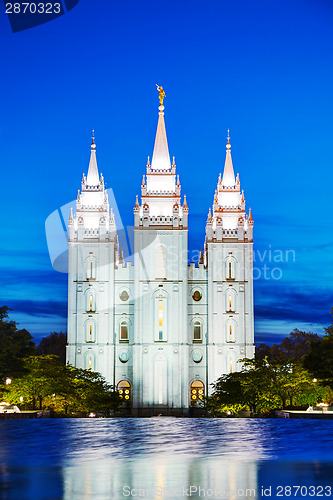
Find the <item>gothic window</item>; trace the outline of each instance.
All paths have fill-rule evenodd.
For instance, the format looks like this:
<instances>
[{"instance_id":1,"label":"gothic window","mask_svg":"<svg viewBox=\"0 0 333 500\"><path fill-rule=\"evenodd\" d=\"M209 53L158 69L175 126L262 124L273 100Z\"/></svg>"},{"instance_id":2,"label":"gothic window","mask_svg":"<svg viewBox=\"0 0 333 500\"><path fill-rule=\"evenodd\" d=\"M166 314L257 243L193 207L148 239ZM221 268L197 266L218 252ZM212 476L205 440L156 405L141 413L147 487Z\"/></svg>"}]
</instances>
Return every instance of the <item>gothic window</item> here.
<instances>
[{"instance_id":1,"label":"gothic window","mask_svg":"<svg viewBox=\"0 0 333 500\"><path fill-rule=\"evenodd\" d=\"M235 278L235 264L233 260L232 259L228 259L226 262L226 279L230 280L234 280Z\"/></svg>"},{"instance_id":2,"label":"gothic window","mask_svg":"<svg viewBox=\"0 0 333 500\"><path fill-rule=\"evenodd\" d=\"M94 312L95 310L95 299L94 292L91 290L89 290L87 294L87 312Z\"/></svg>"},{"instance_id":3,"label":"gothic window","mask_svg":"<svg viewBox=\"0 0 333 500\"><path fill-rule=\"evenodd\" d=\"M94 371L94 355L91 353L86 356L86 361L85 366L86 364L86 369L93 371Z\"/></svg>"},{"instance_id":4,"label":"gothic window","mask_svg":"<svg viewBox=\"0 0 333 500\"><path fill-rule=\"evenodd\" d=\"M235 359L233 354L231 354L228 356L227 365L227 371L229 371L229 373L233 373L235 370Z\"/></svg>"},{"instance_id":5,"label":"gothic window","mask_svg":"<svg viewBox=\"0 0 333 500\"><path fill-rule=\"evenodd\" d=\"M96 266L95 259L91 258L90 257L87 261L86 268L87 278L88 280L92 280L96 279Z\"/></svg>"},{"instance_id":6,"label":"gothic window","mask_svg":"<svg viewBox=\"0 0 333 500\"><path fill-rule=\"evenodd\" d=\"M122 321L120 324L120 341L123 342L128 342L129 340L129 333L128 322L126 321Z\"/></svg>"},{"instance_id":7,"label":"gothic window","mask_svg":"<svg viewBox=\"0 0 333 500\"><path fill-rule=\"evenodd\" d=\"M201 329L201 324L199 321L195 321L193 325L193 342L197 342L196 343L202 342Z\"/></svg>"},{"instance_id":8,"label":"gothic window","mask_svg":"<svg viewBox=\"0 0 333 500\"><path fill-rule=\"evenodd\" d=\"M166 248L164 245L160 244L156 246L155 264L156 268L155 271L155 275L156 279L166 279Z\"/></svg>"},{"instance_id":9,"label":"gothic window","mask_svg":"<svg viewBox=\"0 0 333 500\"><path fill-rule=\"evenodd\" d=\"M155 341L161 341L165 342L167 339L167 298L164 294L160 294L155 297L155 330L154 337Z\"/></svg>"},{"instance_id":10,"label":"gothic window","mask_svg":"<svg viewBox=\"0 0 333 500\"><path fill-rule=\"evenodd\" d=\"M229 312L234 312L235 310L235 296L233 291L231 290L230 289L227 293L227 295L226 300L227 298L226 310Z\"/></svg>"},{"instance_id":11,"label":"gothic window","mask_svg":"<svg viewBox=\"0 0 333 500\"><path fill-rule=\"evenodd\" d=\"M201 406L203 402L204 396L204 384L201 380L196 380L192 382L190 390L191 406L194 407Z\"/></svg>"},{"instance_id":12,"label":"gothic window","mask_svg":"<svg viewBox=\"0 0 333 500\"><path fill-rule=\"evenodd\" d=\"M118 394L121 400L122 400L125 402L129 402L131 398L131 386L129 382L125 380L122 380L118 382L117 387Z\"/></svg>"},{"instance_id":13,"label":"gothic window","mask_svg":"<svg viewBox=\"0 0 333 500\"><path fill-rule=\"evenodd\" d=\"M158 336L158 340L161 341L163 340L163 301L161 300L159 301L158 318L158 323L159 329Z\"/></svg>"},{"instance_id":14,"label":"gothic window","mask_svg":"<svg viewBox=\"0 0 333 500\"><path fill-rule=\"evenodd\" d=\"M231 321L227 323L227 342L235 342L235 325Z\"/></svg>"},{"instance_id":15,"label":"gothic window","mask_svg":"<svg viewBox=\"0 0 333 500\"><path fill-rule=\"evenodd\" d=\"M89 343L95 342L95 324L91 321L89 321L86 326L86 342Z\"/></svg>"}]
</instances>

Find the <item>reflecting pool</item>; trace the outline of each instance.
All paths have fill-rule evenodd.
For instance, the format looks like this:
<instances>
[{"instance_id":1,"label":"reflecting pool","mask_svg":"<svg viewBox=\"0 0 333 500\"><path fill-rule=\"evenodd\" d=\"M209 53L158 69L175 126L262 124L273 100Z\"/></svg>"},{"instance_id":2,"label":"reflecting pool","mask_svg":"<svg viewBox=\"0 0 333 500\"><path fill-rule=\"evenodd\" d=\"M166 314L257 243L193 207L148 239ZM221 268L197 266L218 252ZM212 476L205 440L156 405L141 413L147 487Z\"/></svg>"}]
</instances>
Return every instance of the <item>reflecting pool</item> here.
<instances>
[{"instance_id":1,"label":"reflecting pool","mask_svg":"<svg viewBox=\"0 0 333 500\"><path fill-rule=\"evenodd\" d=\"M333 421L314 420L230 419L195 419L162 417L142 419L80 419L0 420L0 498L8 500L111 500L141 498L159 499L174 498L227 498L231 500L269 498L333 498Z\"/></svg>"}]
</instances>

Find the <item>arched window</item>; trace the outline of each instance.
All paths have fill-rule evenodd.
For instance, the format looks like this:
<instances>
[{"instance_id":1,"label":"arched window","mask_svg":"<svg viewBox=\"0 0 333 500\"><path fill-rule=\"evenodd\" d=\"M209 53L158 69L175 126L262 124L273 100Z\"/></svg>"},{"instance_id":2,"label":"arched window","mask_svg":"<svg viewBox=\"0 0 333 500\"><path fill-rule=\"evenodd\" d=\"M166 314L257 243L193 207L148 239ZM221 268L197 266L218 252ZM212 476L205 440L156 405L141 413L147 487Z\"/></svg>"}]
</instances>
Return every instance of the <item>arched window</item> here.
<instances>
[{"instance_id":1,"label":"arched window","mask_svg":"<svg viewBox=\"0 0 333 500\"><path fill-rule=\"evenodd\" d=\"M155 297L155 330L154 337L155 341L160 341L164 342L167 341L167 298L164 294L160 293Z\"/></svg>"},{"instance_id":2,"label":"arched window","mask_svg":"<svg viewBox=\"0 0 333 500\"><path fill-rule=\"evenodd\" d=\"M87 343L91 343L95 342L95 324L91 321L89 321L86 325L86 341Z\"/></svg>"},{"instance_id":3,"label":"arched window","mask_svg":"<svg viewBox=\"0 0 333 500\"><path fill-rule=\"evenodd\" d=\"M123 342L128 342L129 340L129 331L128 322L126 321L121 321L120 326L120 341Z\"/></svg>"},{"instance_id":4,"label":"arched window","mask_svg":"<svg viewBox=\"0 0 333 500\"><path fill-rule=\"evenodd\" d=\"M227 370L229 373L233 373L235 370L235 359L233 354L229 354L227 361Z\"/></svg>"},{"instance_id":5,"label":"arched window","mask_svg":"<svg viewBox=\"0 0 333 500\"><path fill-rule=\"evenodd\" d=\"M202 341L201 323L199 321L195 321L193 324L193 342L197 343L201 343Z\"/></svg>"},{"instance_id":6,"label":"arched window","mask_svg":"<svg viewBox=\"0 0 333 500\"><path fill-rule=\"evenodd\" d=\"M191 383L190 393L191 405L193 407L201 406L203 402L204 396L204 383L200 380L196 380Z\"/></svg>"},{"instance_id":7,"label":"arched window","mask_svg":"<svg viewBox=\"0 0 333 500\"><path fill-rule=\"evenodd\" d=\"M166 248L164 245L160 244L156 246L155 264L156 268L155 271L155 275L156 279L166 279Z\"/></svg>"},{"instance_id":8,"label":"arched window","mask_svg":"<svg viewBox=\"0 0 333 500\"><path fill-rule=\"evenodd\" d=\"M159 300L158 305L158 327L159 325L158 332L158 340L162 341L163 339L163 300Z\"/></svg>"},{"instance_id":9,"label":"arched window","mask_svg":"<svg viewBox=\"0 0 333 500\"><path fill-rule=\"evenodd\" d=\"M95 366L94 359L94 355L91 353L87 355L85 361L85 368L89 370L94 371Z\"/></svg>"},{"instance_id":10,"label":"arched window","mask_svg":"<svg viewBox=\"0 0 333 500\"><path fill-rule=\"evenodd\" d=\"M129 402L131 398L131 386L129 382L125 380L120 380L117 385L117 389L120 399L124 400L124 402Z\"/></svg>"},{"instance_id":11,"label":"arched window","mask_svg":"<svg viewBox=\"0 0 333 500\"><path fill-rule=\"evenodd\" d=\"M226 326L227 330L227 342L235 342L235 325L232 321L228 322Z\"/></svg>"},{"instance_id":12,"label":"arched window","mask_svg":"<svg viewBox=\"0 0 333 500\"><path fill-rule=\"evenodd\" d=\"M227 303L226 304L226 311L230 312L234 312L235 310L235 295L233 291L232 290L228 290L226 298Z\"/></svg>"},{"instance_id":13,"label":"arched window","mask_svg":"<svg viewBox=\"0 0 333 500\"><path fill-rule=\"evenodd\" d=\"M87 312L95 312L95 295L93 291L91 290L90 289L87 293Z\"/></svg>"},{"instance_id":14,"label":"arched window","mask_svg":"<svg viewBox=\"0 0 333 500\"><path fill-rule=\"evenodd\" d=\"M87 278L88 280L92 280L96 279L96 263L94 258L89 258L87 261L86 266L86 270Z\"/></svg>"},{"instance_id":15,"label":"arched window","mask_svg":"<svg viewBox=\"0 0 333 500\"><path fill-rule=\"evenodd\" d=\"M235 278L235 264L233 260L234 259L228 259L226 262L226 279L229 280L234 280Z\"/></svg>"}]
</instances>

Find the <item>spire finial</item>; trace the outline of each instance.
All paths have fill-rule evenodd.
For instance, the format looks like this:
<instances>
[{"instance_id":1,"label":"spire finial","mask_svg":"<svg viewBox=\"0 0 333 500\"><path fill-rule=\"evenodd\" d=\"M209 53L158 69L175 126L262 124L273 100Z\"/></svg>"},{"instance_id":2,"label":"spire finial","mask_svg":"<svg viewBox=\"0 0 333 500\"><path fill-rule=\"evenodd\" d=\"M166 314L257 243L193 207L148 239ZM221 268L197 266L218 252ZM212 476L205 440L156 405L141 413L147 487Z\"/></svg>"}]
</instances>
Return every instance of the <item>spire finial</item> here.
<instances>
[{"instance_id":1,"label":"spire finial","mask_svg":"<svg viewBox=\"0 0 333 500\"><path fill-rule=\"evenodd\" d=\"M249 222L252 223L253 223L253 219L252 215L251 208L249 208Z\"/></svg>"},{"instance_id":2,"label":"spire finial","mask_svg":"<svg viewBox=\"0 0 333 500\"><path fill-rule=\"evenodd\" d=\"M94 129L92 129L92 142L91 146L93 150L94 149L96 148L95 142L95 138Z\"/></svg>"},{"instance_id":3,"label":"spire finial","mask_svg":"<svg viewBox=\"0 0 333 500\"><path fill-rule=\"evenodd\" d=\"M230 139L230 129L228 128L227 144L226 146L228 150L229 149L231 148Z\"/></svg>"},{"instance_id":4,"label":"spire finial","mask_svg":"<svg viewBox=\"0 0 333 500\"><path fill-rule=\"evenodd\" d=\"M159 93L159 98L160 106L163 106L163 102L164 98L166 95L164 90L163 87L156 84L157 89Z\"/></svg>"},{"instance_id":5,"label":"spire finial","mask_svg":"<svg viewBox=\"0 0 333 500\"><path fill-rule=\"evenodd\" d=\"M184 200L183 207L184 209L188 209L187 201L186 197L186 193L184 196Z\"/></svg>"}]
</instances>

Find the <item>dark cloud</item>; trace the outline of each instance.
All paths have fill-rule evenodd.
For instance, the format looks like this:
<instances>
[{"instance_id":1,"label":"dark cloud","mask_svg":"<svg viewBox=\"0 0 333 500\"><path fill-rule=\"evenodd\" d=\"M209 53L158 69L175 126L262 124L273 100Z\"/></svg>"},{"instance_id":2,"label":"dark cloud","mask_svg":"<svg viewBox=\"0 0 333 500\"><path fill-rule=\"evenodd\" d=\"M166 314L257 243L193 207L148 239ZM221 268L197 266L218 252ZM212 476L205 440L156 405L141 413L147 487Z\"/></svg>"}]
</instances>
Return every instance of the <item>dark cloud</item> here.
<instances>
[{"instance_id":1,"label":"dark cloud","mask_svg":"<svg viewBox=\"0 0 333 500\"><path fill-rule=\"evenodd\" d=\"M269 345L275 344L279 344L287 335L283 334L271 333L269 333L260 332L255 334L255 345L258 346L262 343Z\"/></svg>"},{"instance_id":2,"label":"dark cloud","mask_svg":"<svg viewBox=\"0 0 333 500\"><path fill-rule=\"evenodd\" d=\"M327 325L331 323L331 318L330 314L333 304L333 296L330 290L311 287L296 287L289 283L277 283L273 286L266 286L258 283L256 287L255 302L255 317L258 323L262 320L277 321L275 320L294 322L294 328L298 327L300 323L306 323L316 325Z\"/></svg>"},{"instance_id":3,"label":"dark cloud","mask_svg":"<svg viewBox=\"0 0 333 500\"><path fill-rule=\"evenodd\" d=\"M56 301L39 301L16 299L12 299L10 300L4 301L4 305L6 305L16 313L23 313L35 317L54 317L67 318L67 301L60 302Z\"/></svg>"},{"instance_id":4,"label":"dark cloud","mask_svg":"<svg viewBox=\"0 0 333 500\"><path fill-rule=\"evenodd\" d=\"M67 283L67 274L55 272L50 266L50 270L26 269L6 269L1 271L1 281L2 285L9 285L18 284L24 289L25 286L31 287L45 285L61 287L65 287L63 288L66 289Z\"/></svg>"}]
</instances>

